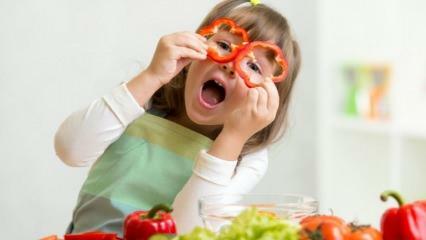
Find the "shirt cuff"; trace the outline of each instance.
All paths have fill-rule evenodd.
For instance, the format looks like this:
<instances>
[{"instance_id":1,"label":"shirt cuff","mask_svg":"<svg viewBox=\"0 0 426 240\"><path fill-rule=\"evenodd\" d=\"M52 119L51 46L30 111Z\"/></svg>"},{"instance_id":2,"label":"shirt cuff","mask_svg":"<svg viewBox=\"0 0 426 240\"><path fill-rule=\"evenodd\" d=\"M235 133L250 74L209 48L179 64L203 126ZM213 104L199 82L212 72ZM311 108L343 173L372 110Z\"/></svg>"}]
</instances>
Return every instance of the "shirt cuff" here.
<instances>
[{"instance_id":1,"label":"shirt cuff","mask_svg":"<svg viewBox=\"0 0 426 240\"><path fill-rule=\"evenodd\" d=\"M206 150L201 150L199 154L195 165L193 169L194 174L206 180L216 184L226 186L230 184L235 171L236 166L238 161L229 161L218 158L211 155L206 152Z\"/></svg>"},{"instance_id":2,"label":"shirt cuff","mask_svg":"<svg viewBox=\"0 0 426 240\"><path fill-rule=\"evenodd\" d=\"M126 86L126 82L117 87L111 92L103 97L103 99L113 112L119 120L123 126L127 127L129 123L130 123L143 114L145 111L137 102Z\"/></svg>"}]
</instances>

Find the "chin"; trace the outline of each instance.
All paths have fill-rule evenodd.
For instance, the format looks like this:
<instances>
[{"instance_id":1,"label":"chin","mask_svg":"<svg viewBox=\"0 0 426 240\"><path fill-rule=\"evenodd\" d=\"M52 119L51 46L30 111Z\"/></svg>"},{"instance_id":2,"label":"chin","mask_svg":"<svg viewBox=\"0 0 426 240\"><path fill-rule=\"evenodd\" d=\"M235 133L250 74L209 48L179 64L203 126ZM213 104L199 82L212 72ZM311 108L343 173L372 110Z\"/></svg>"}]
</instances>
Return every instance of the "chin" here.
<instances>
[{"instance_id":1,"label":"chin","mask_svg":"<svg viewBox=\"0 0 426 240\"><path fill-rule=\"evenodd\" d=\"M221 125L224 123L221 123L217 118L216 120L214 116L209 116L200 112L198 112L190 109L186 111L188 118L193 122L199 125L205 125L210 126Z\"/></svg>"}]
</instances>

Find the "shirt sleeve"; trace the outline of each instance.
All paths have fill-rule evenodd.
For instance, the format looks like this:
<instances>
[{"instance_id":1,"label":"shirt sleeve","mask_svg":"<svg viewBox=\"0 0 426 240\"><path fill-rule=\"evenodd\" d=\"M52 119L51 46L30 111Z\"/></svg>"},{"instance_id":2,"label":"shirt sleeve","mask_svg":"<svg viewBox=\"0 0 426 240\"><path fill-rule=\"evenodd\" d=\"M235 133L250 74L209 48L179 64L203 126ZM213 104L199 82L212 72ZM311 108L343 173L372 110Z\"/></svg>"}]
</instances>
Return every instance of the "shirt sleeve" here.
<instances>
[{"instance_id":1,"label":"shirt sleeve","mask_svg":"<svg viewBox=\"0 0 426 240\"><path fill-rule=\"evenodd\" d=\"M190 231L196 226L202 226L202 222L199 216L198 202L199 198L204 196L224 193L235 194L242 194L250 192L265 174L268 166L268 156L266 148L250 154L243 157L237 167L237 161L229 161L220 159L213 156L204 151L201 151L194 166L193 174L183 188L175 198L173 205L174 210L172 214L177 226L179 233L185 233Z\"/></svg>"},{"instance_id":2,"label":"shirt sleeve","mask_svg":"<svg viewBox=\"0 0 426 240\"><path fill-rule=\"evenodd\" d=\"M111 92L101 98L94 101L88 106L80 110L73 113L64 120L55 134L54 145L57 156L67 165L79 167L89 165L102 155L106 148L120 137L129 124L144 113L144 109L140 106L129 91L124 83L116 88Z\"/></svg>"}]
</instances>

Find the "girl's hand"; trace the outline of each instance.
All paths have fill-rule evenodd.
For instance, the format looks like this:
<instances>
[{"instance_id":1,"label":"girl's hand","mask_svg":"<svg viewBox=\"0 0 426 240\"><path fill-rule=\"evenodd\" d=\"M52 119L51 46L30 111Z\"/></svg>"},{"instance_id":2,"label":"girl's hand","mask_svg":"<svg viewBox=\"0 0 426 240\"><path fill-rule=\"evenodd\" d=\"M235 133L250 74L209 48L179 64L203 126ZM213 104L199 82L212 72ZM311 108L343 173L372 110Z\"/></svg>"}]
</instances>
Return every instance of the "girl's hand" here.
<instances>
[{"instance_id":1,"label":"girl's hand","mask_svg":"<svg viewBox=\"0 0 426 240\"><path fill-rule=\"evenodd\" d=\"M246 141L253 135L271 123L275 118L279 104L279 96L277 88L271 79L267 79L260 87L250 88L245 100L241 106L231 113L230 117L225 121L223 131L225 132L234 134Z\"/></svg>"},{"instance_id":2,"label":"girl's hand","mask_svg":"<svg viewBox=\"0 0 426 240\"><path fill-rule=\"evenodd\" d=\"M189 32L180 32L164 36L158 42L156 50L150 64L147 69L146 69L127 83L127 87L140 106L144 106L146 103L159 88L170 81L175 76L192 60L202 60L206 58L207 54L207 46L205 38L197 34Z\"/></svg>"},{"instance_id":3,"label":"girl's hand","mask_svg":"<svg viewBox=\"0 0 426 240\"><path fill-rule=\"evenodd\" d=\"M275 118L279 104L279 96L278 91L273 81L269 79L260 87L253 88L249 89L248 93L245 100L242 105L230 114L229 118L225 121L223 129L213 143L208 153L219 158L226 160L237 160L247 140L253 135L271 123Z\"/></svg>"},{"instance_id":4,"label":"girl's hand","mask_svg":"<svg viewBox=\"0 0 426 240\"><path fill-rule=\"evenodd\" d=\"M169 35L163 36L159 41L152 60L146 71L162 85L167 83L174 77L188 64L193 60L202 60L206 59L208 46L207 46L205 38L195 33L189 32L178 32Z\"/></svg>"}]
</instances>

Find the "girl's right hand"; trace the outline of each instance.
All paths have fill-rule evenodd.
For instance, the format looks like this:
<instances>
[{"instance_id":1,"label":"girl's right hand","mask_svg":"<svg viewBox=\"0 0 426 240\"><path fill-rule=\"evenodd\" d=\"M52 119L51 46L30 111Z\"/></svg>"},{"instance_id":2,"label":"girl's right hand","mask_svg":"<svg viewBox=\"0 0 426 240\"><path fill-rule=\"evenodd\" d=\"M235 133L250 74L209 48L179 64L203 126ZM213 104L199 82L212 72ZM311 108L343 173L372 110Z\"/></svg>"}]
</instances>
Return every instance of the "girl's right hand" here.
<instances>
[{"instance_id":1,"label":"girl's right hand","mask_svg":"<svg viewBox=\"0 0 426 240\"><path fill-rule=\"evenodd\" d=\"M150 75L160 82L161 85L166 84L175 76L188 64L193 60L204 60L207 56L207 47L206 39L200 35L190 32L179 32L161 37L159 41L155 52L150 64L146 70Z\"/></svg>"}]
</instances>

